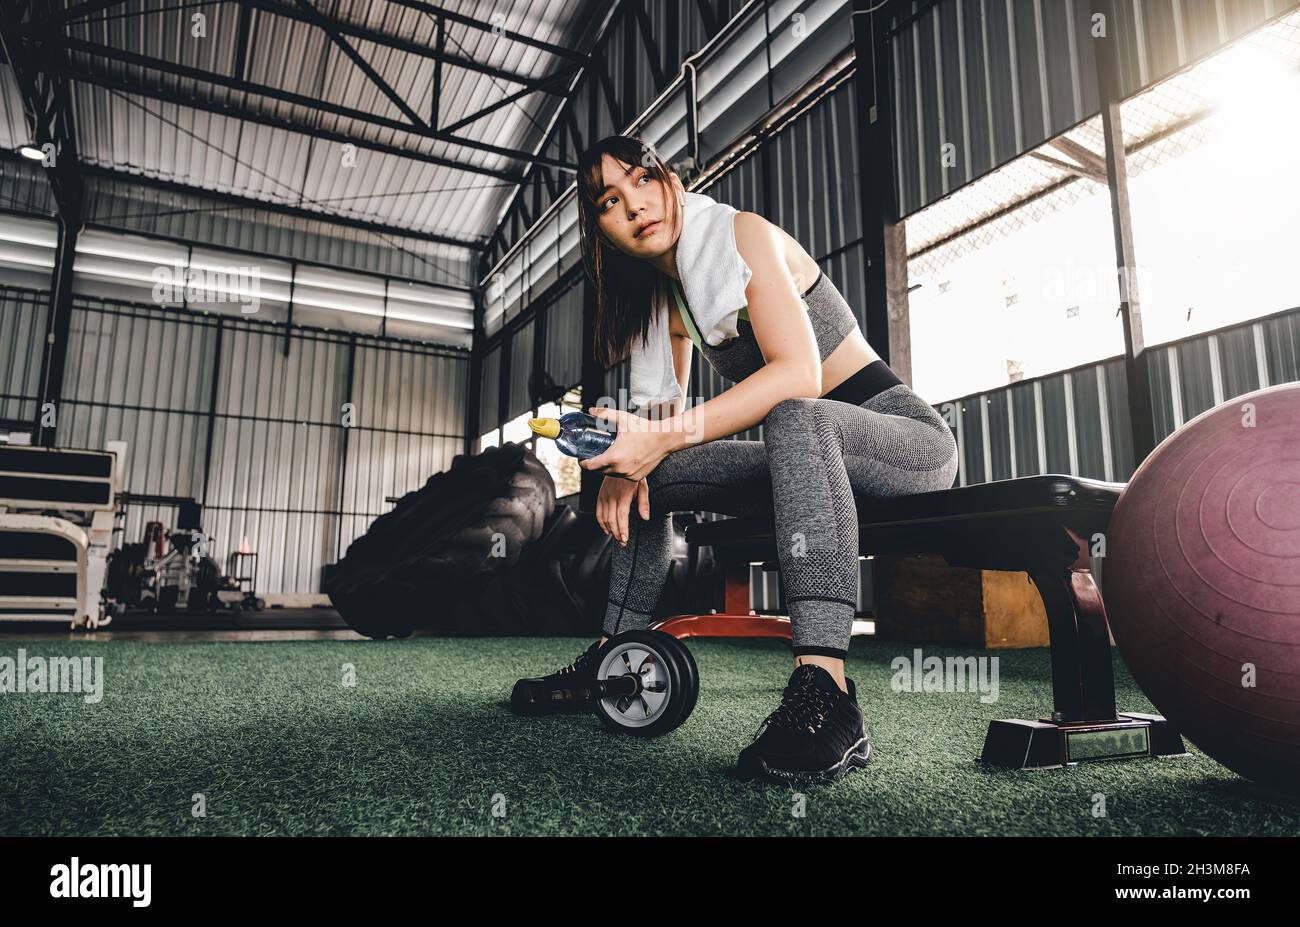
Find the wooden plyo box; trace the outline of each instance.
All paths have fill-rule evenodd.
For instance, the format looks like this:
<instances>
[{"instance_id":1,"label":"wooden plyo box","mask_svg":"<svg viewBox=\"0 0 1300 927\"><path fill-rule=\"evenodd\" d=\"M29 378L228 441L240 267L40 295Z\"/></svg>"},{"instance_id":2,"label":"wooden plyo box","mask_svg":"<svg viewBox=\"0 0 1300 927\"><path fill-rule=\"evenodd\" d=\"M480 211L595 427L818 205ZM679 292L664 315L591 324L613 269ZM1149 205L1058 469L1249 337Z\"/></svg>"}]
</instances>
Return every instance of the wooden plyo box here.
<instances>
[{"instance_id":1,"label":"wooden plyo box","mask_svg":"<svg viewBox=\"0 0 1300 927\"><path fill-rule=\"evenodd\" d=\"M872 558L873 605L877 638L940 644L1000 648L1044 647L1050 645L1046 613L1038 590L1026 573L951 567L937 554L902 557L890 556Z\"/></svg>"}]
</instances>

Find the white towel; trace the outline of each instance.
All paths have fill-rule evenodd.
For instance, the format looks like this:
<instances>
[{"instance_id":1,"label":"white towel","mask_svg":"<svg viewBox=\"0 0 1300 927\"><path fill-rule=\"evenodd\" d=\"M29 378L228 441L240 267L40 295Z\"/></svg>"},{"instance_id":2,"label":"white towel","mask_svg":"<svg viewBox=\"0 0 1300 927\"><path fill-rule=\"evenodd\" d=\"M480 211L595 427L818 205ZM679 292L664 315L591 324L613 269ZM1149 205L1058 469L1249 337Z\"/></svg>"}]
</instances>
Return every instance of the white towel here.
<instances>
[{"instance_id":1,"label":"white towel","mask_svg":"<svg viewBox=\"0 0 1300 927\"><path fill-rule=\"evenodd\" d=\"M713 347L737 335L738 312L748 304L745 289L753 273L740 255L736 244L733 219L738 210L702 194L686 192L681 233L677 244L676 265L687 304L704 341ZM634 340L630 360L630 397L639 410L680 397L682 393L674 371L668 313L676 310L670 287L666 287L653 309L646 345Z\"/></svg>"}]
</instances>

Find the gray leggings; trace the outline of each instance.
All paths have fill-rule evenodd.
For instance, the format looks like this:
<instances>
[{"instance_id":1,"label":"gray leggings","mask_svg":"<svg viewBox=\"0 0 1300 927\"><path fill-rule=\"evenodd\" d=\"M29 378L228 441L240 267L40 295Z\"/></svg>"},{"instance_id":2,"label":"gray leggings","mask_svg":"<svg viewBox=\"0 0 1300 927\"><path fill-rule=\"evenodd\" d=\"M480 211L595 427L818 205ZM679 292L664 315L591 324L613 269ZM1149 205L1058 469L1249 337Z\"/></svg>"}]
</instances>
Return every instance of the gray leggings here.
<instances>
[{"instance_id":1,"label":"gray leggings","mask_svg":"<svg viewBox=\"0 0 1300 927\"><path fill-rule=\"evenodd\" d=\"M847 653L858 592L859 534L854 495L889 497L950 488L959 466L955 440L939 414L905 385L895 385L857 405L824 398L781 400L763 421L765 441L723 439L694 445L668 455L648 477L651 518L642 520L633 502L627 546L615 546L604 630L606 634L648 627L667 575L672 549L671 512L708 511L726 515L774 517L782 586L791 618L795 653L843 657Z\"/></svg>"}]
</instances>

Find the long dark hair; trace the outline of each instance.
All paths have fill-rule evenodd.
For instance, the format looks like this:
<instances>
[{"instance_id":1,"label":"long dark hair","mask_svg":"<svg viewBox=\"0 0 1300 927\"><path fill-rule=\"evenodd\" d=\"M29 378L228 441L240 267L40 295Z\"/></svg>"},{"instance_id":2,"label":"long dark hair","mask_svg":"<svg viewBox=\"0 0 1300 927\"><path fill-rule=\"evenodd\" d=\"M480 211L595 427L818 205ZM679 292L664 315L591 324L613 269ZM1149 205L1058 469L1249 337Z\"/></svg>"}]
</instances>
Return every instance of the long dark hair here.
<instances>
[{"instance_id":1,"label":"long dark hair","mask_svg":"<svg viewBox=\"0 0 1300 927\"><path fill-rule=\"evenodd\" d=\"M651 312L664 281L661 272L647 261L629 256L605 240L600 233L598 207L605 182L602 178L601 164L605 153L634 170L638 165L665 185L670 214L665 214L665 225L677 229L680 207L671 187L670 168L651 145L634 136L612 135L598 141L579 155L577 176L580 240L585 270L595 289L597 306L593 350L597 359L607 368L626 359L636 336L645 344L650 326Z\"/></svg>"}]
</instances>

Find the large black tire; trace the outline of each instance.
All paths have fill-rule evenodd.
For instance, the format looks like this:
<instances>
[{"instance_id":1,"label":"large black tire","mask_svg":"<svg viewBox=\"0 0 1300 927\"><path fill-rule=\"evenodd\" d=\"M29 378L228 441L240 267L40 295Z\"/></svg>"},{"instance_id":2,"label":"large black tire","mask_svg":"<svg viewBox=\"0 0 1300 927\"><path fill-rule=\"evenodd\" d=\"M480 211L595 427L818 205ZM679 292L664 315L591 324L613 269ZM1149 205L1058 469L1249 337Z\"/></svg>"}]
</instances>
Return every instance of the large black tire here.
<instances>
[{"instance_id":1,"label":"large black tire","mask_svg":"<svg viewBox=\"0 0 1300 927\"><path fill-rule=\"evenodd\" d=\"M423 487L404 496L391 511L377 518L365 535L353 542L325 589L344 620L359 633L375 638L408 636L415 628L465 634L501 633L481 624L473 608L485 590L517 564L526 546L539 537L555 506L554 482L545 467L524 445L511 442L475 455L456 455L449 470L433 475Z\"/></svg>"},{"instance_id":2,"label":"large black tire","mask_svg":"<svg viewBox=\"0 0 1300 927\"><path fill-rule=\"evenodd\" d=\"M408 636L416 629L454 635L495 636L583 636L599 633L605 614L614 542L598 526L593 512L575 512L567 505L555 506L554 483L542 464L523 445L509 444L477 454L456 456L449 471L435 475L421 488L404 497L353 543L328 580L326 590L343 619L357 632L375 638ZM680 513L673 516L676 537L672 563L656 609L656 618L715 608L707 579L713 568L709 550L690 552L684 542L684 529L698 517ZM504 541L503 557L492 557L494 533Z\"/></svg>"},{"instance_id":3,"label":"large black tire","mask_svg":"<svg viewBox=\"0 0 1300 927\"><path fill-rule=\"evenodd\" d=\"M105 596L116 603L131 607L140 605L144 568L148 545L141 542L124 544L121 548L108 554L105 584Z\"/></svg>"},{"instance_id":4,"label":"large black tire","mask_svg":"<svg viewBox=\"0 0 1300 927\"><path fill-rule=\"evenodd\" d=\"M574 513L567 504L556 508L539 538L526 547L517 564L508 573L504 582L491 587L475 605L475 614L469 621L479 634L522 636L590 636L600 632L606 612L610 579L610 564L616 543L598 527L593 512ZM686 526L698 520L696 514L678 513L672 516L675 536L673 558L655 610L656 619L684 613L706 612L712 606L711 583L697 581L699 564L683 541Z\"/></svg>"}]
</instances>

